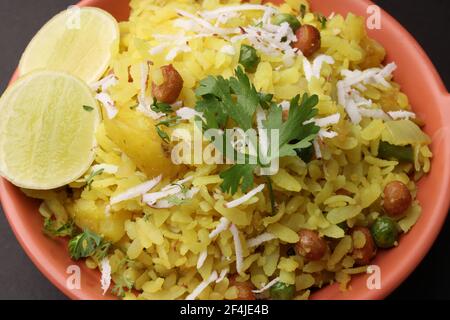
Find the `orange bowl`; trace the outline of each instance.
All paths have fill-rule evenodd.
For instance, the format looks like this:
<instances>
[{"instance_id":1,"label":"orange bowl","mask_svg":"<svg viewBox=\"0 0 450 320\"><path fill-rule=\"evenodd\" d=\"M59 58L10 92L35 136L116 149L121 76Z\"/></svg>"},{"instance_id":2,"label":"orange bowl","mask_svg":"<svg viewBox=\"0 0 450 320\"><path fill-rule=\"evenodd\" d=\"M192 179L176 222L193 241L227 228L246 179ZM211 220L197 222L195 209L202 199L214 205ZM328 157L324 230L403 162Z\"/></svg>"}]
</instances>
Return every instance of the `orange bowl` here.
<instances>
[{"instance_id":1,"label":"orange bowl","mask_svg":"<svg viewBox=\"0 0 450 320\"><path fill-rule=\"evenodd\" d=\"M345 292L340 291L337 285L331 285L312 294L312 299L382 299L394 290L417 266L428 251L436 238L446 217L450 202L450 132L448 124L450 123L450 96L432 63L419 45L401 25L385 12L381 11L382 29L369 30L369 35L377 40L387 49L387 61L394 61L399 65L394 77L409 98L414 110L426 123L425 131L432 137L432 150L434 155L431 172L419 182L418 198L423 208L423 214L412 230L401 238L399 247L379 253L373 263L381 268L381 289L368 290L366 283L369 275L355 276L351 283L351 289ZM66 241L49 239L41 233L43 221L37 210L39 203L26 197L19 189L4 179L0 179L0 197L5 213L18 240L28 255L44 275L67 296L74 299L112 299L112 296L103 296L101 293L99 272L88 269L84 263L75 263L69 258ZM357 15L366 16L368 7L374 4L366 0L310 0L314 10L327 15L333 12L344 14L351 12ZM110 12L119 20L126 20L129 14L128 0L87 0L79 2L79 6L95 6ZM68 267L78 264L81 270L81 290L71 290L65 285L69 276Z\"/></svg>"}]
</instances>

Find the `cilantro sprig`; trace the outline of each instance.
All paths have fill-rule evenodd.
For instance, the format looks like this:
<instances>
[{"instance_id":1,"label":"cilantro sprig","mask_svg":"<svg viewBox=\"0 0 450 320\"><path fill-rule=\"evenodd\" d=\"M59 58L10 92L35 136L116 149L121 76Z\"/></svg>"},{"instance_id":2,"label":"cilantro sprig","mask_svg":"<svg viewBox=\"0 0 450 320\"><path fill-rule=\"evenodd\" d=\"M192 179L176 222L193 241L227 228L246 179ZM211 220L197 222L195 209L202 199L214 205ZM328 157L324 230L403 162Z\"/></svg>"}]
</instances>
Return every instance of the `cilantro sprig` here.
<instances>
[{"instance_id":1,"label":"cilantro sprig","mask_svg":"<svg viewBox=\"0 0 450 320\"><path fill-rule=\"evenodd\" d=\"M172 106L169 104L161 102L158 102L155 98L153 102L150 106L153 111L159 113L159 112L167 114L173 112Z\"/></svg>"},{"instance_id":2,"label":"cilantro sprig","mask_svg":"<svg viewBox=\"0 0 450 320\"><path fill-rule=\"evenodd\" d=\"M279 130L279 158L287 156L296 156L296 150L308 148L316 136L320 129L314 122L306 123L317 115L317 110L315 107L318 103L318 95L309 96L306 92L300 102L300 95L295 96L291 101L287 120L283 123L282 116L282 108L279 106L272 106L267 119L264 124L267 129Z\"/></svg>"},{"instance_id":3,"label":"cilantro sprig","mask_svg":"<svg viewBox=\"0 0 450 320\"><path fill-rule=\"evenodd\" d=\"M252 127L253 117L260 100L257 91L246 75L241 67L238 67L235 72L236 76L229 79L225 79L220 76L217 77L209 76L200 82L200 86L196 89L196 96L204 98L197 103L196 108L197 111L203 112L207 124L207 128L216 128L223 127L230 117L238 126L244 130L248 130Z\"/></svg>"},{"instance_id":4,"label":"cilantro sprig","mask_svg":"<svg viewBox=\"0 0 450 320\"><path fill-rule=\"evenodd\" d=\"M309 96L306 92L303 96L297 95L291 100L289 114L287 120L283 120L283 113L282 108L272 101L274 95L257 92L254 86L242 69L238 67L235 72L235 76L227 80L220 76L216 77L210 76L201 81L196 93L199 98L196 105L196 110L203 113L203 129L224 129L230 125L230 119L237 126L245 131L253 127L255 114L259 106L267 111L267 117L263 123L264 129L278 131L278 143L269 140L269 154L276 156L269 157L268 161L287 156L295 156L302 150L310 147L320 128L313 122L309 122L317 113L318 95ZM223 180L221 187L222 191L234 194L240 189L245 192L254 185L254 173L257 168L266 166L266 159L260 159L259 152L255 163L251 154L243 154L246 163L235 164L219 174ZM223 154L230 142L224 134L220 146L219 151ZM276 150L271 150L274 146L278 146Z\"/></svg>"}]
</instances>

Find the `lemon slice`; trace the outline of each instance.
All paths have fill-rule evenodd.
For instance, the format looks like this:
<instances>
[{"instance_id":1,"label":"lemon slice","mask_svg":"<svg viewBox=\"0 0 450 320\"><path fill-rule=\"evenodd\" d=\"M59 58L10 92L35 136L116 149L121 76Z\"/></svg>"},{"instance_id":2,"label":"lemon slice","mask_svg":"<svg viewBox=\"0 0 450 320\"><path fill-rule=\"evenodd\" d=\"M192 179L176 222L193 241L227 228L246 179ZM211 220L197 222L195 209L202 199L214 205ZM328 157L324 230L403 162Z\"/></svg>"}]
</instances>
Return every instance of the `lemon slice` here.
<instances>
[{"instance_id":1,"label":"lemon slice","mask_svg":"<svg viewBox=\"0 0 450 320\"><path fill-rule=\"evenodd\" d=\"M120 33L118 24L114 17L102 9L88 7L80 8L73 7L58 14L45 24L32 40L24 52L19 65L19 71L21 75L40 69L45 69L68 72L80 78L89 84L98 80L105 72L108 67L112 57L118 50Z\"/></svg>"},{"instance_id":2,"label":"lemon slice","mask_svg":"<svg viewBox=\"0 0 450 320\"><path fill-rule=\"evenodd\" d=\"M69 74L55 71L35 71L16 81L4 94L0 99L0 174L17 186L29 189L47 190L57 188L76 180L85 173L93 162L96 143L94 135L101 118L99 108L88 86L81 80Z\"/></svg>"}]
</instances>

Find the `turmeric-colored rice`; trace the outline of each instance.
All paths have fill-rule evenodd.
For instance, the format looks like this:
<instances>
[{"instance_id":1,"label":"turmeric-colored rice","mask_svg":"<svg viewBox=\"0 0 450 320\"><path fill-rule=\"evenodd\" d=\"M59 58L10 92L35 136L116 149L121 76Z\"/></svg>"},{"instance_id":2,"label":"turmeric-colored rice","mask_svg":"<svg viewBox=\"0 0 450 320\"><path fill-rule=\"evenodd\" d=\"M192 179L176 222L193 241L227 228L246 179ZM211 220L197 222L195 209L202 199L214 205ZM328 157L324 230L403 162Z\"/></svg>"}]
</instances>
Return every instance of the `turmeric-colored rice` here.
<instances>
[{"instance_id":1,"label":"turmeric-colored rice","mask_svg":"<svg viewBox=\"0 0 450 320\"><path fill-rule=\"evenodd\" d=\"M406 119L394 120L364 117L357 125L350 120L343 106L338 102L336 84L342 77L341 70L364 70L382 66L385 56L384 48L366 35L364 19L351 14L330 16L322 29L320 15L310 12L307 0L288 0L276 9L298 16L301 23L315 26L321 31L322 45L318 53L333 57L335 64L323 64L319 78L306 79L303 60L308 59L299 54L289 63L285 63L282 56L270 56L260 53L261 60L255 72L249 76L257 91L273 94L276 102L280 103L304 92L319 95L318 118L340 113L340 121L331 126L338 136L319 140L321 156L305 164L299 157L285 157L280 160L280 170L272 177L277 209L273 216L267 188L239 206L228 209L225 204L244 195L241 191L232 196L220 190L220 173L227 165L215 164L173 164L165 157L177 140L164 147L154 131L154 121L135 108L141 88L141 64L149 64L149 83L162 84L160 67L171 63L182 76L184 83L179 99L183 106L194 108L197 99L195 91L200 81L209 75L231 77L238 64L240 42L231 43L220 35L188 40L189 51L179 52L171 62L166 59L171 46L151 55L151 49L166 41L154 35L175 35L185 32L173 22L180 18L175 9L193 13L214 9L227 5L238 5L241 1L195 0L130 0L131 14L129 21L120 23L121 36L120 51L111 63L110 71L119 81L108 90L120 113L116 119L104 119L97 132L98 146L94 165L114 165L119 169L114 173L103 172L94 176L89 186L85 180L92 172L65 188L51 191L23 190L29 196L42 199L41 213L59 226L71 221L80 229L89 229L113 244L107 256L112 272L115 293L126 299L184 299L214 272L226 274L220 282L213 281L198 294L197 299L238 299L239 291L230 281L231 276L237 274L235 240L229 227L214 238L208 237L224 217L237 228L242 248L243 261L237 281L250 281L255 290L263 287L276 277L283 283L296 286L295 299L307 299L312 291L337 281L342 290L351 290L351 277L366 270L365 266L356 266L352 251L366 245L362 234L349 235L346 229L358 226L370 226L377 217L383 214L383 189L390 181L402 181L416 199L416 181L430 170L430 141L414 121ZM111 198L160 175L163 179L152 192L181 179L194 177L185 184L189 188L198 188L198 192L190 199L170 208L151 208L138 197L110 205ZM372 101L371 109L387 111L411 111L407 97L389 76L389 87L366 83L360 93L363 98ZM289 249L299 241L299 229L315 230L330 243L327 251L320 261L311 261L298 254L289 254ZM379 141L414 145L414 164L378 158ZM407 212L396 220L401 232L407 233L420 217L420 204L415 199ZM249 10L232 17L222 27L247 26L264 14L259 10ZM253 247L247 247L248 241L267 232L274 238ZM192 119L167 129L170 134L181 127L193 135ZM102 262L90 257L85 261L89 268L98 268ZM222 47L231 45L236 53L226 52ZM302 4L306 10L304 17L299 16ZM256 184L265 182L263 177L256 177ZM267 290L258 296L268 298ZM186 35L195 35L196 31L186 31ZM151 85L145 94L151 97Z\"/></svg>"}]
</instances>

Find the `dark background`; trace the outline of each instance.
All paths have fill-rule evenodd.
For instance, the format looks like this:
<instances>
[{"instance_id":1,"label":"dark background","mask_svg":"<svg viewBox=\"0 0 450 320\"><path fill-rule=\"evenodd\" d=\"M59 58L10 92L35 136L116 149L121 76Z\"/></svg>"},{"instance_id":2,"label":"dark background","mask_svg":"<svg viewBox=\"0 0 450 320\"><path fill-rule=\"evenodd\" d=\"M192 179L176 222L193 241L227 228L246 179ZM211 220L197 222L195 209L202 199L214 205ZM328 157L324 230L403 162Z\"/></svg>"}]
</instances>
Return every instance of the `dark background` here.
<instances>
[{"instance_id":1,"label":"dark background","mask_svg":"<svg viewBox=\"0 0 450 320\"><path fill-rule=\"evenodd\" d=\"M450 0L378 0L377 3L403 24L413 35L424 48L437 68L447 87L450 88L450 49L449 42ZM75 2L74 0L0 0L0 92L4 91L10 77L17 65L22 52L36 31L52 16ZM2 212L0 218L0 299L66 299L36 268L22 250L14 236ZM450 223L448 219L442 232L430 252L412 275L391 295L389 299L450 299L450 255L448 250L450 241Z\"/></svg>"}]
</instances>

